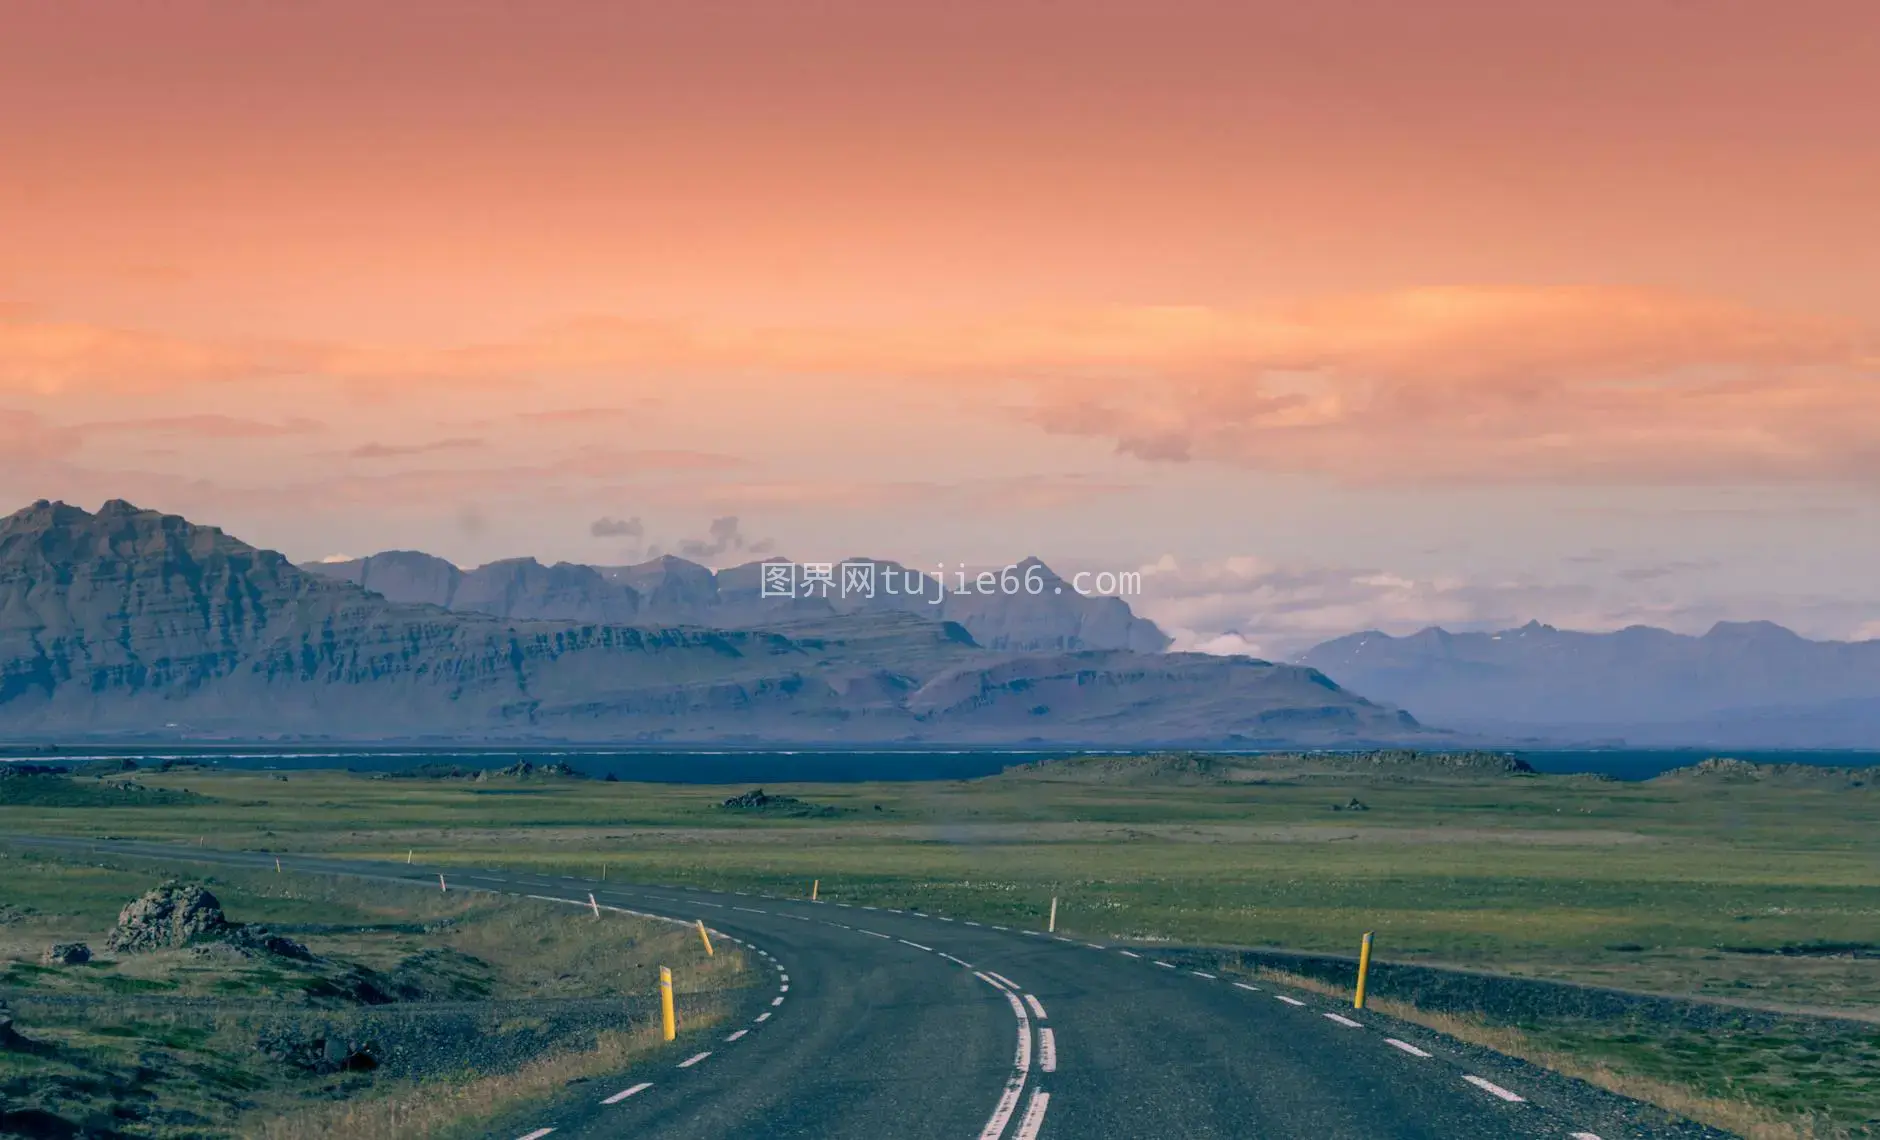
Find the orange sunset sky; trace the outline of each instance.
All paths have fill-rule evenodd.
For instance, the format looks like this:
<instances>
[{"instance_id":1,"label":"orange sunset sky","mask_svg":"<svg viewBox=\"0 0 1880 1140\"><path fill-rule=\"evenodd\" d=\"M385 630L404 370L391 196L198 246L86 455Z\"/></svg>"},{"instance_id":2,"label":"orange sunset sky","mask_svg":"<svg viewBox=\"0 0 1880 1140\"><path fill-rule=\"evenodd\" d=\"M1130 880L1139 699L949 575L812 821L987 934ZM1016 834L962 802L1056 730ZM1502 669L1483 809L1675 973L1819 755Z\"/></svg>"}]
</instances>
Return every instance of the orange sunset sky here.
<instances>
[{"instance_id":1,"label":"orange sunset sky","mask_svg":"<svg viewBox=\"0 0 1880 1140\"><path fill-rule=\"evenodd\" d=\"M1062 569L1149 569L1145 611L1188 646L1279 655L1361 627L1657 624L1698 632L1720 617L1778 619L1814 636L1880 637L1880 4L1815 0L1113 2L257 3L0 0L0 511L55 497L92 507L113 496L184 514L301 559L418 547L467 565L514 555L614 564L682 550L725 565L769 548L808 561L859 555L996 566L1035 552Z\"/></svg>"}]
</instances>

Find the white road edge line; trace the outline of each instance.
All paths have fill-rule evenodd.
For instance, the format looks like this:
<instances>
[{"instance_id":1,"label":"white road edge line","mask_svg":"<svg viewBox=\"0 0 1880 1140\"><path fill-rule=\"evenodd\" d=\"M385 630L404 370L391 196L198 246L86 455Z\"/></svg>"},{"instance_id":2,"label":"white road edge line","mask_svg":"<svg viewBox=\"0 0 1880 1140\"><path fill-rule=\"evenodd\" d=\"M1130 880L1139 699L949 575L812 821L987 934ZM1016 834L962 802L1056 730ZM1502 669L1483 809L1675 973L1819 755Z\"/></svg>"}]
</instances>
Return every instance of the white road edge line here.
<instances>
[{"instance_id":1,"label":"white road edge line","mask_svg":"<svg viewBox=\"0 0 1880 1140\"><path fill-rule=\"evenodd\" d=\"M652 1087L652 1082L643 1082L609 1096L600 1102L604 1105L612 1105L624 1100Z\"/></svg>"},{"instance_id":2,"label":"white road edge line","mask_svg":"<svg viewBox=\"0 0 1880 1140\"><path fill-rule=\"evenodd\" d=\"M1047 1015L1045 1009L1037 998L1030 993L1026 993L1023 998L1029 1006L1033 1014L1040 1020L1046 1019Z\"/></svg>"},{"instance_id":3,"label":"white road edge line","mask_svg":"<svg viewBox=\"0 0 1880 1140\"><path fill-rule=\"evenodd\" d=\"M1575 1132L1570 1134L1571 1140L1602 1140L1598 1135L1588 1132Z\"/></svg>"},{"instance_id":4,"label":"white road edge line","mask_svg":"<svg viewBox=\"0 0 1880 1140\"><path fill-rule=\"evenodd\" d=\"M1510 1103L1523 1103L1525 1098L1496 1084L1476 1075L1468 1074L1462 1078L1468 1083Z\"/></svg>"},{"instance_id":5,"label":"white road edge line","mask_svg":"<svg viewBox=\"0 0 1880 1140\"><path fill-rule=\"evenodd\" d=\"M518 1139L521 1140L538 1140L554 1132L556 1128L550 1127L546 1127L526 1134Z\"/></svg>"},{"instance_id":6,"label":"white road edge line","mask_svg":"<svg viewBox=\"0 0 1880 1140\"><path fill-rule=\"evenodd\" d=\"M1039 1032L1039 1060L1041 1072L1053 1074L1056 1070L1056 1056L1054 1030L1048 1027L1040 1027Z\"/></svg>"},{"instance_id":7,"label":"white road edge line","mask_svg":"<svg viewBox=\"0 0 1880 1140\"><path fill-rule=\"evenodd\" d=\"M1232 986L1251 992L1260 992L1259 988L1243 982L1232 982Z\"/></svg>"},{"instance_id":8,"label":"white road edge line","mask_svg":"<svg viewBox=\"0 0 1880 1140\"><path fill-rule=\"evenodd\" d=\"M1344 1016L1336 1013L1325 1013L1323 1017L1336 1023L1353 1028L1363 1028L1362 1024Z\"/></svg>"},{"instance_id":9,"label":"white road edge line","mask_svg":"<svg viewBox=\"0 0 1880 1140\"><path fill-rule=\"evenodd\" d=\"M1273 995L1280 1001L1296 1007L1304 1007L1307 1003L1284 995Z\"/></svg>"},{"instance_id":10,"label":"white road edge line","mask_svg":"<svg viewBox=\"0 0 1880 1140\"><path fill-rule=\"evenodd\" d=\"M1395 1038L1388 1037L1384 1040L1389 1045L1413 1056L1426 1059L1432 1057L1430 1053L1406 1042Z\"/></svg>"}]
</instances>

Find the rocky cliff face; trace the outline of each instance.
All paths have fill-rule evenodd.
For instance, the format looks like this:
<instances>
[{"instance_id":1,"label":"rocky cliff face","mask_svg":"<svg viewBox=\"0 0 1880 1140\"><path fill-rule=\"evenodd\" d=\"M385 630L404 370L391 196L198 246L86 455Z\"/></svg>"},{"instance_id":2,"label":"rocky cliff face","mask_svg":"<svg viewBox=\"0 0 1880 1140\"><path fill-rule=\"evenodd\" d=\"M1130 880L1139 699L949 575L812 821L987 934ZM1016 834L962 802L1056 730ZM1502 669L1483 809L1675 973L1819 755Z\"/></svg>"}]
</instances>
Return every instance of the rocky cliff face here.
<instances>
[{"instance_id":1,"label":"rocky cliff face","mask_svg":"<svg viewBox=\"0 0 1880 1140\"><path fill-rule=\"evenodd\" d=\"M591 569L500 563L477 604L511 610L511 617L390 600L353 581L303 572L278 554L250 547L216 530L114 500L95 513L43 501L0 521L0 731L33 736L134 734L148 737L538 739L693 742L1013 742L1386 741L1417 734L1415 722L1341 690L1310 670L1239 659L1108 651L1013 654L983 648L961 625L910 613L788 609L772 628L718 629L537 617L586 610L597 583L641 595ZM470 574L444 600L459 604Z\"/></svg>"},{"instance_id":2,"label":"rocky cliff face","mask_svg":"<svg viewBox=\"0 0 1880 1140\"><path fill-rule=\"evenodd\" d=\"M886 560L852 559L876 567L876 581L920 582L918 589L876 590L872 596L845 595L838 589L829 596L765 597L761 588L761 563L750 563L717 571L670 555L632 566L543 565L532 559L510 559L463 571L443 559L419 552L391 551L352 561L302 565L307 572L352 582L396 602L419 602L507 618L751 628L825 614L904 613L961 624L986 648L1017 651L1122 649L1150 654L1167 648L1170 639L1152 622L1136 616L1122 598L1083 596L1035 557L1018 564L1010 580L1026 584L1013 591L955 593L952 582L944 592L933 578Z\"/></svg>"}]
</instances>

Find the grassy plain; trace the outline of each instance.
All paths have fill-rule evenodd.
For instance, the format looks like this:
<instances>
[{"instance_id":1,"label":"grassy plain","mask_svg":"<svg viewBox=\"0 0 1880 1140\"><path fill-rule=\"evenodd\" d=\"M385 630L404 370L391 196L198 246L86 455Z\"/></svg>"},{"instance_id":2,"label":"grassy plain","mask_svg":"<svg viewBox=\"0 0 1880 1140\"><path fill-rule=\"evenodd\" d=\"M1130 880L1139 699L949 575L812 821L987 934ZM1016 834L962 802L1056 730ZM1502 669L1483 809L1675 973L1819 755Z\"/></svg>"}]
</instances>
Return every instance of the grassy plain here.
<instances>
[{"instance_id":1,"label":"grassy plain","mask_svg":"<svg viewBox=\"0 0 1880 1140\"><path fill-rule=\"evenodd\" d=\"M1456 781L1328 780L1298 783L1168 786L1004 777L972 782L854 784L773 788L840 811L826 818L724 810L720 801L740 788L553 780L423 780L343 774L173 772L139 778L151 788L193 793L168 803L96 807L0 804L0 830L141 838L222 846L493 866L802 894L819 878L823 897L1037 926L1057 895L1060 929L1097 938L1352 952L1361 931L1376 930L1380 956L1799 1010L1834 1010L1880 1020L1880 793L1703 782L1630 784L1569 777L1495 776ZM1710 1061L1690 1041L1664 1046L1585 1026L1552 1026L1546 1043L1658 1081L1687 1082ZM1854 1031L1847 1056L1817 1070L1834 1079L1836 1106L1824 1136L1880 1122L1880 1023L1871 1041ZM1808 1072L1778 1056L1794 1042L1769 1042L1736 1061L1745 1097L1791 1119L1806 1115L1807 1088L1786 1077L1756 1085L1754 1072Z\"/></svg>"},{"instance_id":2,"label":"grassy plain","mask_svg":"<svg viewBox=\"0 0 1880 1140\"><path fill-rule=\"evenodd\" d=\"M11 998L25 1046L0 1048L0 1134L58 1135L67 1124L97 1135L158 1138L263 1135L280 1140L335 1134L362 1137L449 1136L517 1103L558 1092L569 1080L613 1070L659 1043L612 1006L570 1016L565 1001L653 995L657 965L675 964L682 1023L701 1030L722 1016L725 992L743 983L746 963L734 946L706 961L689 931L610 913L597 920L569 907L462 892L448 894L332 876L200 869L136 859L57 857L0 844L0 999ZM201 883L213 890L232 922L261 923L306 945L311 961L237 951L217 943L134 954L110 954L104 940L124 903L170 876ZM439 1060L428 1070L293 1064L281 1050L335 1035L369 1051L416 1039ZM38 957L48 943L85 941L98 955L80 965L44 964ZM422 1021L432 1003L454 1003L455 1019ZM409 1012L422 1019L404 1026L382 1020ZM523 1032L505 1042L504 1019ZM368 1009L378 1023L357 1020Z\"/></svg>"}]
</instances>

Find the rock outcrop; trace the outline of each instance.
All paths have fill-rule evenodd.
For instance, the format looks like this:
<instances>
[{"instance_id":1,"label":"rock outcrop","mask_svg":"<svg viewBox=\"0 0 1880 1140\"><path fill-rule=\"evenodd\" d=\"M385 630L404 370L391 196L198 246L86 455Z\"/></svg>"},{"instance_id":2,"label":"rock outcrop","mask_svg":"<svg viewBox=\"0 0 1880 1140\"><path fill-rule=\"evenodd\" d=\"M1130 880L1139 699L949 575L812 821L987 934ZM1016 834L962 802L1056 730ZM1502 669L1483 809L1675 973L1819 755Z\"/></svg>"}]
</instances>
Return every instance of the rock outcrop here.
<instances>
[{"instance_id":1,"label":"rock outcrop","mask_svg":"<svg viewBox=\"0 0 1880 1140\"><path fill-rule=\"evenodd\" d=\"M90 961L92 957L90 947L83 942L77 943L53 943L42 953L41 962L48 965L81 965Z\"/></svg>"},{"instance_id":2,"label":"rock outcrop","mask_svg":"<svg viewBox=\"0 0 1880 1140\"><path fill-rule=\"evenodd\" d=\"M216 896L200 886L171 881L143 894L124 907L106 945L116 953L139 953L185 946L198 941L225 938L233 931Z\"/></svg>"}]
</instances>

